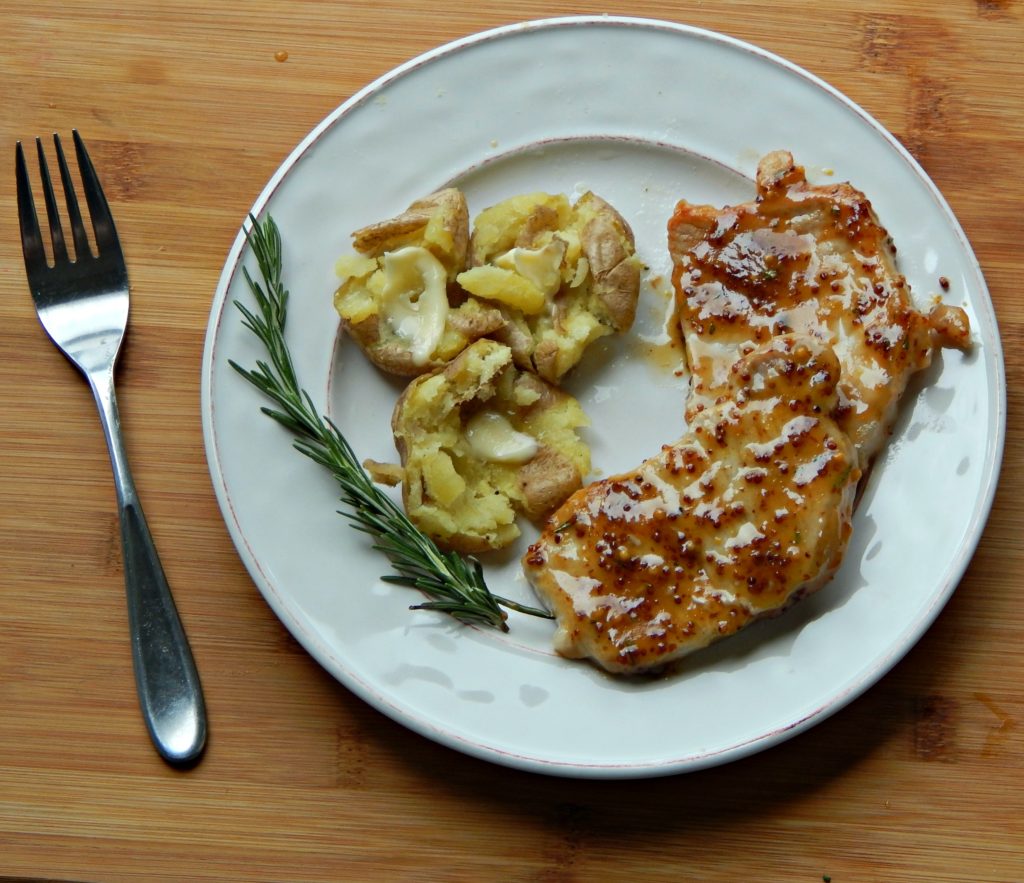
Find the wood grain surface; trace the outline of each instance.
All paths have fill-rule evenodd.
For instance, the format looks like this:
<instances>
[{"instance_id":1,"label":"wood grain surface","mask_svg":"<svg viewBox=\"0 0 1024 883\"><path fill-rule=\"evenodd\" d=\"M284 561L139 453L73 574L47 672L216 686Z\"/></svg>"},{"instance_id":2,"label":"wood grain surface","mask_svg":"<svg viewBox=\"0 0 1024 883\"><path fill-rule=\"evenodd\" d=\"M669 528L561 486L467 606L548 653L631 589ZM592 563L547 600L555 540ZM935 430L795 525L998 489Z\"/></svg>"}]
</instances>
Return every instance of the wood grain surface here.
<instances>
[{"instance_id":1,"label":"wood grain surface","mask_svg":"<svg viewBox=\"0 0 1024 883\"><path fill-rule=\"evenodd\" d=\"M0 359L3 417L0 432L0 879L89 880L589 880L1024 881L1024 605L1016 603L1024 585L1024 427L1021 423L1024 308L1018 277L1024 231L1024 4L1016 0L863 0L857 3L792 0L623 0L616 6L485 0L446 6L421 0L337 2L0 0L0 147L10 164L0 180ZM272 614L239 561L218 510L204 460L199 403L199 367L209 307L224 258L249 207L290 149L341 101L391 67L450 39L522 19L595 11L634 14L709 27L777 52L834 85L872 113L910 149L947 197L976 250L994 300L1006 351L1009 404L1005 465L991 518L966 577L937 623L890 675L845 710L789 743L724 767L672 778L616 783L548 779L466 758L404 729L354 697L317 666ZM40 330L28 294L18 240L13 167L14 142L74 127L83 131L113 206L133 282L132 325L119 376L120 405L135 476L201 670L210 716L209 749L198 767L181 772L162 764L147 739L133 691L114 501L106 452L88 389Z\"/></svg>"}]
</instances>

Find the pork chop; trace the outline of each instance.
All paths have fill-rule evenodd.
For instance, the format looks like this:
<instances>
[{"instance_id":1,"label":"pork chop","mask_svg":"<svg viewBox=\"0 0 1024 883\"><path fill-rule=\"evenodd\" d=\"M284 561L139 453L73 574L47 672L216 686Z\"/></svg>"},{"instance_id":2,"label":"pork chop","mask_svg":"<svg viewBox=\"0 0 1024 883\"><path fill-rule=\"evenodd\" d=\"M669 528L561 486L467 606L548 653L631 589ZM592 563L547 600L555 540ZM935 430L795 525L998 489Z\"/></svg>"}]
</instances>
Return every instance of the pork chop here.
<instances>
[{"instance_id":1,"label":"pork chop","mask_svg":"<svg viewBox=\"0 0 1024 883\"><path fill-rule=\"evenodd\" d=\"M557 510L523 559L526 576L557 617L556 650L569 658L589 658L608 671L628 674L656 669L735 632L759 618L776 614L825 583L839 566L850 534L852 500L860 473L853 443L830 416L836 405L839 364L832 350L811 336L787 335L770 339L731 366L721 384L728 395L696 412L684 436L632 471L584 487Z\"/></svg>"},{"instance_id":2,"label":"pork chop","mask_svg":"<svg viewBox=\"0 0 1024 883\"><path fill-rule=\"evenodd\" d=\"M810 335L834 349L841 366L836 419L853 440L863 469L883 445L910 376L929 365L936 345L968 346L969 328L966 315L957 307L939 306L927 317L915 308L908 282L896 267L893 241L878 221L866 196L847 183L812 187L790 153L779 151L764 156L756 172L757 196L753 202L724 208L680 202L668 224L677 309L691 375L691 388L686 407L688 421L728 392L730 368L742 355L773 336L793 332Z\"/></svg>"}]
</instances>

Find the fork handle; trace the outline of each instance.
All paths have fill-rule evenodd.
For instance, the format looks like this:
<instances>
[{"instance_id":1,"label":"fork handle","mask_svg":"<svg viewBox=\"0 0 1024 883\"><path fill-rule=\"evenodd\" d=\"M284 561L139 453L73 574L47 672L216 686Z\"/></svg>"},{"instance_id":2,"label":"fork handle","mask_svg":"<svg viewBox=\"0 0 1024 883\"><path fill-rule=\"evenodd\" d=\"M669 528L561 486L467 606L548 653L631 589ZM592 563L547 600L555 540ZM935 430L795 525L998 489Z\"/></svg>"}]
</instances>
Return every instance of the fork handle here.
<instances>
[{"instance_id":1,"label":"fork handle","mask_svg":"<svg viewBox=\"0 0 1024 883\"><path fill-rule=\"evenodd\" d=\"M189 645L140 503L129 467L122 435L111 369L89 373L88 377L100 412L113 470L118 504L134 674L144 720L157 750L171 764L188 764L198 759L205 746L207 731L206 709L199 677Z\"/></svg>"}]
</instances>

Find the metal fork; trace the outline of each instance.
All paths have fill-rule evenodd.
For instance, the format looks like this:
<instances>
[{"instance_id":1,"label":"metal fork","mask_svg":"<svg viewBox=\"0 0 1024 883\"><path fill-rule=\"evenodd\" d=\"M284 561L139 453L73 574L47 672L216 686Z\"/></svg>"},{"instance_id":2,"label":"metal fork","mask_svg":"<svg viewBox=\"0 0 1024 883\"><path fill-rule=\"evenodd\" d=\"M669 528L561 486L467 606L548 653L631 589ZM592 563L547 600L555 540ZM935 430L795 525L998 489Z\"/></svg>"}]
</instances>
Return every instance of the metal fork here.
<instances>
[{"instance_id":1,"label":"metal fork","mask_svg":"<svg viewBox=\"0 0 1024 883\"><path fill-rule=\"evenodd\" d=\"M85 376L97 401L113 469L119 514L134 672L143 716L157 750L172 765L196 761L205 747L207 728L205 704L196 667L129 470L114 391L114 368L127 325L130 298L127 271L111 212L79 132L73 131L75 150L98 253L93 254L59 136L54 134L54 143L74 245L75 259L70 258L41 139L35 139L53 255L53 267L47 261L21 141L16 144L16 172L20 227L27 277L40 321L55 344Z\"/></svg>"}]
</instances>

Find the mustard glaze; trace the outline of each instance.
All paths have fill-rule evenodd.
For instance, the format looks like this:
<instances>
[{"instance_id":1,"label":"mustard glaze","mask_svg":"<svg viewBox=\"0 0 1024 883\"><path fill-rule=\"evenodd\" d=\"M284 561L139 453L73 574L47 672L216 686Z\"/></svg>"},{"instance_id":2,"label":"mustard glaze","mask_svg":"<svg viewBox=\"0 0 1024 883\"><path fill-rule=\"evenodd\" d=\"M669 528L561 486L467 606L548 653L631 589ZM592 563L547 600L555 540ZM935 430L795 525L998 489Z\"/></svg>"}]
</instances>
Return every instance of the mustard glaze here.
<instances>
[{"instance_id":1,"label":"mustard glaze","mask_svg":"<svg viewBox=\"0 0 1024 883\"><path fill-rule=\"evenodd\" d=\"M834 349L842 366L837 417L843 429L855 440L863 466L878 451L910 375L929 364L933 345L947 343L966 322L966 315L944 316L943 328L952 332L937 338L932 323L915 308L908 283L896 268L892 240L878 221L867 197L847 183L813 187L789 154L781 152L767 156L758 168L758 193L754 202L720 209L680 202L668 226L676 301L692 377L688 417L717 400L725 391L728 368L749 346L790 331L810 335Z\"/></svg>"},{"instance_id":2,"label":"mustard glaze","mask_svg":"<svg viewBox=\"0 0 1024 883\"><path fill-rule=\"evenodd\" d=\"M555 515L523 560L527 577L552 606L560 625L555 647L568 656L590 656L607 670L628 672L655 668L734 632L758 617L777 612L824 582L838 565L848 536L853 489L859 476L854 447L828 415L834 406L838 366L833 355L806 337L780 337L733 366L731 397L697 414L685 436L630 472L598 482L576 493Z\"/></svg>"}]
</instances>

